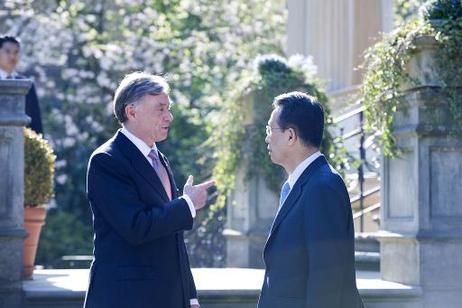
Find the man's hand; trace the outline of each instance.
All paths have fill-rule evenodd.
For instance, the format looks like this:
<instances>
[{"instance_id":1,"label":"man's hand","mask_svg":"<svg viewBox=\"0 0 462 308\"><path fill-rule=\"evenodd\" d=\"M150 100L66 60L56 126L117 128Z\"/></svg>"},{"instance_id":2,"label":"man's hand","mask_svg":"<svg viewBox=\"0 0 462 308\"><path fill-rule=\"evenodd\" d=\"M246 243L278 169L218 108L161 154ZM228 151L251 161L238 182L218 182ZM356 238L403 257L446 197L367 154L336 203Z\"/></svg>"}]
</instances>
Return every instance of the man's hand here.
<instances>
[{"instance_id":1,"label":"man's hand","mask_svg":"<svg viewBox=\"0 0 462 308\"><path fill-rule=\"evenodd\" d=\"M207 200L207 194L208 196L207 189L215 184L214 180L210 180L197 185L193 185L193 181L194 179L192 175L189 175L186 183L183 189L183 194L189 196L194 205L194 209L198 210L204 207Z\"/></svg>"},{"instance_id":2,"label":"man's hand","mask_svg":"<svg viewBox=\"0 0 462 308\"><path fill-rule=\"evenodd\" d=\"M193 304L189 307L194 308L200 308L200 305L197 304Z\"/></svg>"}]
</instances>

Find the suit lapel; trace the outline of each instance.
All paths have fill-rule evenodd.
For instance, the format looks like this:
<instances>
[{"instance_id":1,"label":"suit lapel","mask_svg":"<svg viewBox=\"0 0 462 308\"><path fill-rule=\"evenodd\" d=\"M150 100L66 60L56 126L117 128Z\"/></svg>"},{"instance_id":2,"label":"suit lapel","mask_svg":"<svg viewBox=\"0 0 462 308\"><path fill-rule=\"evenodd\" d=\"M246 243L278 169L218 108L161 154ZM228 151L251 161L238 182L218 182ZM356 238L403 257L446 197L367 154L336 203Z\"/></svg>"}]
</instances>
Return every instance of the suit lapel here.
<instances>
[{"instance_id":1,"label":"suit lapel","mask_svg":"<svg viewBox=\"0 0 462 308\"><path fill-rule=\"evenodd\" d=\"M271 228L270 235L274 232L274 231L280 224L292 208L297 201L301 194L301 186L296 184L290 192L283 204L279 210L274 220Z\"/></svg>"},{"instance_id":2,"label":"suit lapel","mask_svg":"<svg viewBox=\"0 0 462 308\"><path fill-rule=\"evenodd\" d=\"M168 197L164 189L160 179L157 174L147 160L131 141L124 135L118 130L114 142L123 154L130 162L133 167L145 180L149 182L154 189L155 189L165 202L169 201Z\"/></svg>"},{"instance_id":3,"label":"suit lapel","mask_svg":"<svg viewBox=\"0 0 462 308\"><path fill-rule=\"evenodd\" d=\"M288 196L281 207L274 220L265 247L265 251L268 244L282 222L297 202L300 197L302 193L302 189L310 179L315 170L316 170L321 166L327 163L325 156L321 155L306 168L291 190Z\"/></svg>"}]
</instances>

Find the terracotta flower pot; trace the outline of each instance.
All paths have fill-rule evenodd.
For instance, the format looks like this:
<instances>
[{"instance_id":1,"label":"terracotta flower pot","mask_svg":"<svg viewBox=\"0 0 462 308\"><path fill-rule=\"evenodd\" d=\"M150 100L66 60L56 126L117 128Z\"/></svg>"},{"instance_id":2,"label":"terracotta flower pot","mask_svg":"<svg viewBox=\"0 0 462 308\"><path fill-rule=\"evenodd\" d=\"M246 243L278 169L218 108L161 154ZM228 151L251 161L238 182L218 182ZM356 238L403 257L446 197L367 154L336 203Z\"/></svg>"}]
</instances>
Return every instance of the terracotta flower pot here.
<instances>
[{"instance_id":1,"label":"terracotta flower pot","mask_svg":"<svg viewBox=\"0 0 462 308\"><path fill-rule=\"evenodd\" d=\"M28 235L23 243L23 279L32 279L36 253L41 229L44 224L46 215L46 209L43 207L24 207L24 227L28 233Z\"/></svg>"}]
</instances>

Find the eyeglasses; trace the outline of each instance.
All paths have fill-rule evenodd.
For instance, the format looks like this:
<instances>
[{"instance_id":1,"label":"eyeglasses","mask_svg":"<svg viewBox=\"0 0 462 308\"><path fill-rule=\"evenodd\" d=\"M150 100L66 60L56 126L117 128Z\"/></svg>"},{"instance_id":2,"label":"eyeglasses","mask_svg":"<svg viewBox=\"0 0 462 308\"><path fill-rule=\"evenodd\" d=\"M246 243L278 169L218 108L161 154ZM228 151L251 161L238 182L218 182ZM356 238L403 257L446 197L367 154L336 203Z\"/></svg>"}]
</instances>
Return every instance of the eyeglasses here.
<instances>
[{"instance_id":1,"label":"eyeglasses","mask_svg":"<svg viewBox=\"0 0 462 308\"><path fill-rule=\"evenodd\" d=\"M272 131L275 130L284 130L284 128L276 127L272 127L268 125L266 125L266 133L268 136L272 135Z\"/></svg>"}]
</instances>

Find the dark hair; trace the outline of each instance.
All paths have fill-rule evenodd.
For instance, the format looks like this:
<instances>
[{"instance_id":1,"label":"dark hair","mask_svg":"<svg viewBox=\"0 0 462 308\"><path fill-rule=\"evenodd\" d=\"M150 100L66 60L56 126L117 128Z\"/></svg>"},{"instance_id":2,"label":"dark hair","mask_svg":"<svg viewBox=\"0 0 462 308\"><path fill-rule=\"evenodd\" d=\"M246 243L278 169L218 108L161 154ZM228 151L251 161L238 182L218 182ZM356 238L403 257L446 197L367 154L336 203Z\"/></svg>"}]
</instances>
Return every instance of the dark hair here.
<instances>
[{"instance_id":1,"label":"dark hair","mask_svg":"<svg viewBox=\"0 0 462 308\"><path fill-rule=\"evenodd\" d=\"M281 94L274 99L273 108L282 107L277 122L279 127L283 129L293 128L301 139L303 144L307 145L311 145L319 148L322 140L324 127L324 111L322 106L317 99L317 98L302 92L295 91L289 93Z\"/></svg>"},{"instance_id":2,"label":"dark hair","mask_svg":"<svg viewBox=\"0 0 462 308\"><path fill-rule=\"evenodd\" d=\"M125 112L125 107L130 104L134 104L136 105L141 98L146 95L151 95L168 94L169 88L167 81L161 76L153 75L143 72L135 72L125 76L116 90L113 102L113 110L115 116L120 123L123 123L128 120Z\"/></svg>"},{"instance_id":3,"label":"dark hair","mask_svg":"<svg viewBox=\"0 0 462 308\"><path fill-rule=\"evenodd\" d=\"M2 48L4 43L11 43L16 44L19 48L20 46L20 42L19 38L13 36L5 35L1 35L0 38L0 48Z\"/></svg>"}]
</instances>

